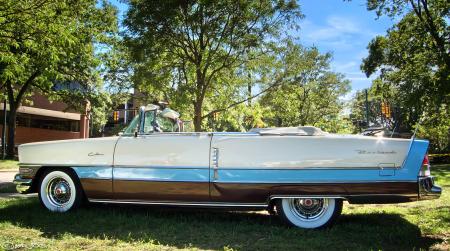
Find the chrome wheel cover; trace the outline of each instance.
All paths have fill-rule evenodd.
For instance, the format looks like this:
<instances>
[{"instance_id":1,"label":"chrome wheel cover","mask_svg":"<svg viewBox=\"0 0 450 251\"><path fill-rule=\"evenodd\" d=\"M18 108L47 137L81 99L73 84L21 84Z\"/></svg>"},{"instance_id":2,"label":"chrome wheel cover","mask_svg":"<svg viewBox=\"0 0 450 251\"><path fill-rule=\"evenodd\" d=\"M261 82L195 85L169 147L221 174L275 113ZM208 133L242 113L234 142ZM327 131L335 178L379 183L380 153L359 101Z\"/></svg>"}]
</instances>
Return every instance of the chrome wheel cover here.
<instances>
[{"instance_id":1,"label":"chrome wheel cover","mask_svg":"<svg viewBox=\"0 0 450 251\"><path fill-rule=\"evenodd\" d=\"M298 198L289 200L289 208L296 217L300 218L304 221L314 221L322 216L327 210L329 204L328 199L318 198Z\"/></svg>"},{"instance_id":2,"label":"chrome wheel cover","mask_svg":"<svg viewBox=\"0 0 450 251\"><path fill-rule=\"evenodd\" d=\"M46 190L46 195L48 200L53 206L58 207L63 207L67 205L71 199L72 193L70 185L64 178L60 177L54 177L47 183Z\"/></svg>"}]
</instances>

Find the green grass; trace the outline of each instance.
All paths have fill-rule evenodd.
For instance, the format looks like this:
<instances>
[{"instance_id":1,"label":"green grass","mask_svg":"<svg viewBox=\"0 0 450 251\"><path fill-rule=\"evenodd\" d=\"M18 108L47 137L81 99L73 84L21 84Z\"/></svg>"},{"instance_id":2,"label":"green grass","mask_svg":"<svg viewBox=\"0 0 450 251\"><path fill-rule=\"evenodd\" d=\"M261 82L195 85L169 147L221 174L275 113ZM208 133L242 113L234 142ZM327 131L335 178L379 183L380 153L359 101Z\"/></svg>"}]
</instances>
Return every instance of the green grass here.
<instances>
[{"instance_id":1,"label":"green grass","mask_svg":"<svg viewBox=\"0 0 450 251\"><path fill-rule=\"evenodd\" d=\"M0 160L0 171L7 170L15 171L19 169L18 165L18 161L12 160Z\"/></svg>"},{"instance_id":2,"label":"green grass","mask_svg":"<svg viewBox=\"0 0 450 251\"><path fill-rule=\"evenodd\" d=\"M438 183L445 191L439 200L391 205L353 205L345 204L343 214L334 227L324 230L305 230L287 227L276 217L260 212L231 212L212 210L128 206L93 205L65 214L51 213L41 207L37 198L0 199L0 249L49 249L58 250L62 249L121 250L170 250L177 249L200 250L208 249L219 250L336 250L390 250L449 249L450 225L450 165L434 166L432 173L438 177Z\"/></svg>"}]
</instances>

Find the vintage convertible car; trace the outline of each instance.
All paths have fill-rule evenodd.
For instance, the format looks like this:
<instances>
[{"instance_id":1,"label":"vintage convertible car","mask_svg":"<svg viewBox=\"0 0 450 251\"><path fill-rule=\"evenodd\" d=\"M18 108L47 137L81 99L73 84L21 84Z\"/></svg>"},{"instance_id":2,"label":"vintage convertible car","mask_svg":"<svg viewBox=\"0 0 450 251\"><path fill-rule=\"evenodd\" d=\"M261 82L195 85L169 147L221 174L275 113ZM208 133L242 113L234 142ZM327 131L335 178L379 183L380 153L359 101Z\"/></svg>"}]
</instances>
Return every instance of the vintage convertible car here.
<instances>
[{"instance_id":1,"label":"vintage convertible car","mask_svg":"<svg viewBox=\"0 0 450 251\"><path fill-rule=\"evenodd\" d=\"M303 228L318 228L328 226L340 215L344 199L350 203L396 203L438 198L442 190L435 185L430 172L427 156L428 141L423 140L328 134L315 127L272 128L256 129L245 133L201 132L181 132L182 125L175 111L152 105L143 108L122 135L115 137L45 142L19 145L20 172L14 177L19 190L26 193L38 191L41 204L51 211L64 212L77 207L86 199L90 202L166 205L260 209L266 209L278 215L292 225Z\"/></svg>"}]
</instances>

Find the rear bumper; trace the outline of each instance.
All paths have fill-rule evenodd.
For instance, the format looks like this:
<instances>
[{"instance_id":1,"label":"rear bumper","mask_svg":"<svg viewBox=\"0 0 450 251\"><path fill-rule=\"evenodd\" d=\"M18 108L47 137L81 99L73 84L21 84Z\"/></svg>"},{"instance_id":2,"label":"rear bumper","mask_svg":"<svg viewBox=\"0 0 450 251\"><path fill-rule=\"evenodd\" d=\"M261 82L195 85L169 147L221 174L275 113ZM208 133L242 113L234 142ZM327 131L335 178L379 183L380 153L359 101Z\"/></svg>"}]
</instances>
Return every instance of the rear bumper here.
<instances>
[{"instance_id":1,"label":"rear bumper","mask_svg":"<svg viewBox=\"0 0 450 251\"><path fill-rule=\"evenodd\" d=\"M428 177L419 177L419 183L418 181L419 187L419 200L428 200L435 199L439 198L442 192L442 191L441 187L435 185L434 181L434 177L430 176Z\"/></svg>"},{"instance_id":2,"label":"rear bumper","mask_svg":"<svg viewBox=\"0 0 450 251\"><path fill-rule=\"evenodd\" d=\"M23 178L20 174L16 174L14 178L14 184L16 184L16 189L19 193L23 193L23 194L32 192L31 191L32 183L33 180L30 178Z\"/></svg>"}]
</instances>

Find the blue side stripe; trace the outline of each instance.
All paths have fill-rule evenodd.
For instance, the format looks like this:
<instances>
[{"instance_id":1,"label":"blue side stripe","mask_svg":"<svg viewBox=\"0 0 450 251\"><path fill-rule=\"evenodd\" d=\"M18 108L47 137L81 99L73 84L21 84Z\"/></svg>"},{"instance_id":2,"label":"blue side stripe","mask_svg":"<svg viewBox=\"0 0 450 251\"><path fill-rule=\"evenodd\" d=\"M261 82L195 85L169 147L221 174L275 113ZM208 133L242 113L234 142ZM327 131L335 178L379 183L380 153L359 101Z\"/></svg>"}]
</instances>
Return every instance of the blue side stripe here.
<instances>
[{"instance_id":1,"label":"blue side stripe","mask_svg":"<svg viewBox=\"0 0 450 251\"><path fill-rule=\"evenodd\" d=\"M80 179L90 178L93 179L112 179L112 167L106 167L108 166L102 167L88 167L82 166L84 167L72 167L75 171Z\"/></svg>"},{"instance_id":2,"label":"blue side stripe","mask_svg":"<svg viewBox=\"0 0 450 251\"><path fill-rule=\"evenodd\" d=\"M180 169L163 169L159 168L155 169L148 168L131 168L125 167L123 168L114 168L113 173L114 179L125 180L133 180L156 181L160 181L193 182L209 182L209 169L200 168L198 169L188 169L184 168Z\"/></svg>"}]
</instances>

